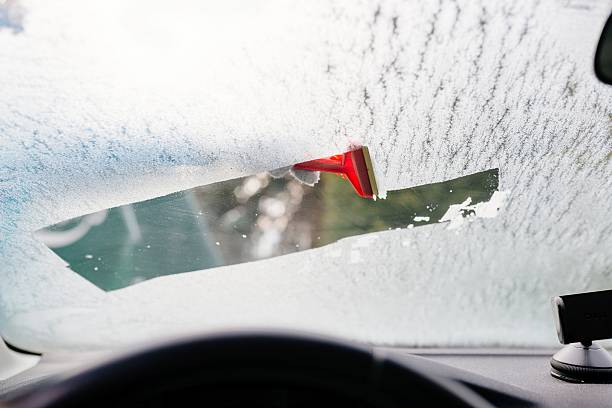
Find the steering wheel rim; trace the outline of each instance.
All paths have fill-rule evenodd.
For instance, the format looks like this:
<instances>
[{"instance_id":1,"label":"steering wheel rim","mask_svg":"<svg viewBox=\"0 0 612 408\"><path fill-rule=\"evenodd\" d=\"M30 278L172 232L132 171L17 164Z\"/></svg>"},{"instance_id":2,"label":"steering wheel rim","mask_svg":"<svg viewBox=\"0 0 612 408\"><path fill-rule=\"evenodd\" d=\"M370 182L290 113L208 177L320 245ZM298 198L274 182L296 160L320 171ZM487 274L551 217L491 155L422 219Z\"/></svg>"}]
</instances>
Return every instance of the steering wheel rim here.
<instances>
[{"instance_id":1,"label":"steering wheel rim","mask_svg":"<svg viewBox=\"0 0 612 408\"><path fill-rule=\"evenodd\" d=\"M431 376L408 362L395 360L390 354L383 355L363 346L325 337L291 333L265 332L234 332L186 338L158 345L119 357L60 379L45 384L34 392L21 396L9 403L9 407L50 408L80 406L107 406L121 402L117 397L125 401L142 394L146 390L177 387L194 382L203 390L225 387L235 387L248 384L254 387L274 386L299 387L346 397L347 401L362 401L366 406L385 407L402 407L408 404L427 404L432 406L491 407L489 403L469 389L454 382Z\"/></svg>"}]
</instances>

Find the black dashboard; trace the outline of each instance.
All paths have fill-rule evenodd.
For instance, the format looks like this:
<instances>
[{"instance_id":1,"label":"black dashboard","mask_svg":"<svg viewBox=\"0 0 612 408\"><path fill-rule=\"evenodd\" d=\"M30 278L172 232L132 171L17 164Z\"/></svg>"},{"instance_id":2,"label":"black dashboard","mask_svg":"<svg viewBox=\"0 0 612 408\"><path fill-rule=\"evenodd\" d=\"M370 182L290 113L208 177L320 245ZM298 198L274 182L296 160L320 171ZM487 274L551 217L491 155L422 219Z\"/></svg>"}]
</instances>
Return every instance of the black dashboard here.
<instances>
[{"instance_id":1,"label":"black dashboard","mask_svg":"<svg viewBox=\"0 0 612 408\"><path fill-rule=\"evenodd\" d=\"M467 388L492 406L499 407L602 407L609 406L612 399L612 386L603 384L578 384L566 383L551 376L549 361L555 350L537 349L420 349L375 347L370 349L377 360L389 359L400 362L428 376ZM199 395L213 406L263 406L282 407L323 406L326 402L341 406L342 397L333 392L312 392L309 388L292 387L248 386L221 388L201 393L197 393L197 385L192 384L192 388L184 388L179 392L160 393L157 389L150 391L154 398L140 399L137 403L131 402L131 406L164 406L163 401L181 405L193 400L193 395ZM16 399L22 395L33 394L73 372L81 370L85 367L96 367L109 359L108 352L92 353L45 354L38 365L9 379L0 382L0 406L11 407ZM362 403L357 399L348 404L354 406L376 406Z\"/></svg>"}]
</instances>

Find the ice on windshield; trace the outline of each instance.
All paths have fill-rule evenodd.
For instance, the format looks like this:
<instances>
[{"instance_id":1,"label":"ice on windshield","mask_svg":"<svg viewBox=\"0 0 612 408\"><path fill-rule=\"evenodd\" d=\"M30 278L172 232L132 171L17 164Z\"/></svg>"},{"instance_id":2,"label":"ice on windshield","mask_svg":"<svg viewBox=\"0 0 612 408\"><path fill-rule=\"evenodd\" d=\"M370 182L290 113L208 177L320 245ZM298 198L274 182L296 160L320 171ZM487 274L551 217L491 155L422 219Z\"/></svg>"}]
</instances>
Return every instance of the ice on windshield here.
<instances>
[{"instance_id":1,"label":"ice on windshield","mask_svg":"<svg viewBox=\"0 0 612 408\"><path fill-rule=\"evenodd\" d=\"M64 260L69 268L104 290L113 290L136 284L157 277L265 259L320 247L347 237L392 229L411 228L438 222L451 221L450 228L457 228L469 217L494 217L501 206L500 200L493 198L498 193L498 170L494 169L452 180L390 192L385 200L374 201L357 196L348 183L335 175L326 174L315 184L309 186L288 175L280 179L265 173L198 187L151 200L109 209L62 222L38 231L35 235Z\"/></svg>"},{"instance_id":2,"label":"ice on windshield","mask_svg":"<svg viewBox=\"0 0 612 408\"><path fill-rule=\"evenodd\" d=\"M23 20L25 12L19 0L3 0L0 4L0 30L5 29L11 30L14 34L21 32L23 29Z\"/></svg>"},{"instance_id":3,"label":"ice on windshield","mask_svg":"<svg viewBox=\"0 0 612 408\"><path fill-rule=\"evenodd\" d=\"M475 1L383 1L359 4L353 1L225 1L214 2L25 0L16 2L23 16L0 27L0 334L14 345L35 351L110 347L179 333L228 327L263 326L310 330L381 344L464 346L551 346L557 343L548 300L556 294L609 288L612 284L612 88L598 82L593 72L593 52L612 5L609 0ZM350 237L322 247L258 261L164 276L107 293L65 266L65 262L33 235L36 230L89 214L83 226L94 230L105 221L100 211L335 154L356 145L368 145L381 193L450 180L499 168L498 201L506 200L495 218L485 218L488 210L464 196L448 214L449 222ZM472 211L484 214L449 230L458 213ZM273 213L279 206L270 200L265 204ZM436 218L419 213L419 223ZM219 238L212 245L224 248Z\"/></svg>"}]
</instances>

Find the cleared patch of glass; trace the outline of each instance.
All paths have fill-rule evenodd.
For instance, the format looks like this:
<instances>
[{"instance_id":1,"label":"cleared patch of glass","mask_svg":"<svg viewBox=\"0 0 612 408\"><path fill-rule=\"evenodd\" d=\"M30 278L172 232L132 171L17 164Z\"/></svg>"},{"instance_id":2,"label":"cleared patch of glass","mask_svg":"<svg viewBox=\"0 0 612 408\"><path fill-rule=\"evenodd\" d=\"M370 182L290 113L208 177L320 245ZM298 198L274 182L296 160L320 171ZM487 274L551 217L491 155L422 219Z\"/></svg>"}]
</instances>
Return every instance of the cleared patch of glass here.
<instances>
[{"instance_id":1,"label":"cleared patch of glass","mask_svg":"<svg viewBox=\"0 0 612 408\"><path fill-rule=\"evenodd\" d=\"M374 201L357 196L348 182L333 174L322 174L319 182L312 187L301 183L292 177L274 178L265 173L202 186L146 201L112 208L59 223L36 232L37 237L68 263L68 267L103 290L109 291L129 286L156 277L264 259L319 247L350 236L397 228L410 228L449 220L449 214L456 212L461 218L470 216L475 205L489 201L498 189L498 168L451 180L390 192L386 199Z\"/></svg>"}]
</instances>

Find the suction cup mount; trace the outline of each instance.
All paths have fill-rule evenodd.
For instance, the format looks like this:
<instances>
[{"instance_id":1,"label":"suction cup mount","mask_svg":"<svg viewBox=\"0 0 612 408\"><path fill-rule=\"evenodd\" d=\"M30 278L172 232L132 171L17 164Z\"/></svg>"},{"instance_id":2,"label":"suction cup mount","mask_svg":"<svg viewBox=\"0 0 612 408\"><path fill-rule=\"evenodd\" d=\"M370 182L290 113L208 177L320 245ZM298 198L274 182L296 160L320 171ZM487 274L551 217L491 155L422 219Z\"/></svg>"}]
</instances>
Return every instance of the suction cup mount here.
<instances>
[{"instance_id":1,"label":"suction cup mount","mask_svg":"<svg viewBox=\"0 0 612 408\"><path fill-rule=\"evenodd\" d=\"M612 290L602 291L560 296L553 298L553 305L557 332L560 342L567 345L554 355L550 362L552 376L565 381L577 383L612 383L612 355L593 340L612 338Z\"/></svg>"},{"instance_id":2,"label":"suction cup mount","mask_svg":"<svg viewBox=\"0 0 612 408\"><path fill-rule=\"evenodd\" d=\"M579 343L571 343L563 348L553 356L550 362L551 366L551 375L564 381L580 383L612 383L612 355L602 347L596 343L587 344Z\"/></svg>"}]
</instances>

